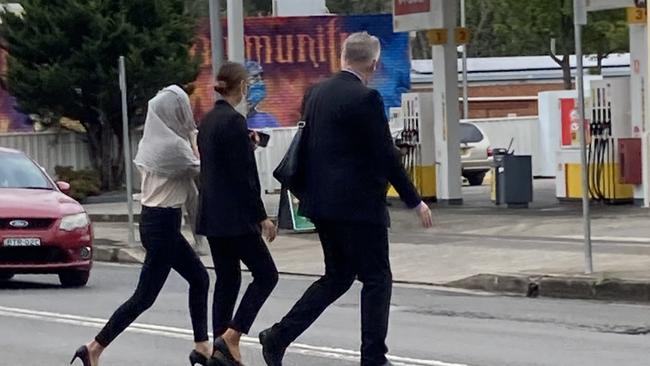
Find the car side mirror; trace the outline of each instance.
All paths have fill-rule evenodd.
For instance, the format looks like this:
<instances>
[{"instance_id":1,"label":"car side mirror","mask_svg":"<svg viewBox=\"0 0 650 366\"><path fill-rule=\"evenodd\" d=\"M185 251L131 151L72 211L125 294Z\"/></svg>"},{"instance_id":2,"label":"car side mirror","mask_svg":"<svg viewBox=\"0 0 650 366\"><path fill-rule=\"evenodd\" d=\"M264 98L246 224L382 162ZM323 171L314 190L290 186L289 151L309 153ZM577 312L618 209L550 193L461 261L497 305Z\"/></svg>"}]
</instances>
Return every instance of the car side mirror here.
<instances>
[{"instance_id":1,"label":"car side mirror","mask_svg":"<svg viewBox=\"0 0 650 366\"><path fill-rule=\"evenodd\" d=\"M71 192L70 191L71 187L69 183L61 181L60 181L56 183L58 188L62 191L61 192L67 195Z\"/></svg>"}]
</instances>

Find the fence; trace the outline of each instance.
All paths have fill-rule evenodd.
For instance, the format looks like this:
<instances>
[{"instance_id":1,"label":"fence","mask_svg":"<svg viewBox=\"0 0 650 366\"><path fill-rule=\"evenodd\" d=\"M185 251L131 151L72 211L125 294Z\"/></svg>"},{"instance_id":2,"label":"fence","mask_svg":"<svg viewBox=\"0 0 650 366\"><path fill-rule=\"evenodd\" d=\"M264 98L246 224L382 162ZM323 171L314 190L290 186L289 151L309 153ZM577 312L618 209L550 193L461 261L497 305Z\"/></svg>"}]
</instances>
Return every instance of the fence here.
<instances>
[{"instance_id":1,"label":"fence","mask_svg":"<svg viewBox=\"0 0 650 366\"><path fill-rule=\"evenodd\" d=\"M538 177L543 175L542 165L545 158L541 155L540 148L540 136L539 119L536 115L532 117L519 117L505 118L483 119L472 119L463 122L472 122L481 128L490 141L491 147L496 148L507 148L512 140L512 148L517 155L532 155L533 174Z\"/></svg>"},{"instance_id":2,"label":"fence","mask_svg":"<svg viewBox=\"0 0 650 366\"><path fill-rule=\"evenodd\" d=\"M54 175L54 170L56 166L70 166L76 169L83 169L91 167L91 163L87 143L83 140L83 136L78 134L66 132L61 133L55 132L43 132L41 133L14 133L0 134L0 147L10 148L22 151L40 164L50 175Z\"/></svg>"},{"instance_id":3,"label":"fence","mask_svg":"<svg viewBox=\"0 0 650 366\"><path fill-rule=\"evenodd\" d=\"M285 154L298 128L276 128L262 131L272 136L266 149L256 149L256 156L262 189L269 193L280 190L280 183L274 179L272 174L274 169L278 165Z\"/></svg>"},{"instance_id":4,"label":"fence","mask_svg":"<svg viewBox=\"0 0 650 366\"><path fill-rule=\"evenodd\" d=\"M80 134L68 133L44 132L46 133L20 133L0 134L0 147L7 147L17 149L25 152L40 164L49 173L53 175L55 166L70 166L76 169L91 168L87 143ZM485 133L489 139L492 147L507 147L513 138L513 148L517 154L533 155L533 174L538 175L538 168L545 158L540 156L539 121L537 117L517 117L513 118L483 119L468 120L478 125ZM262 189L266 192L275 192L281 188L279 183L273 177L272 173L283 157L297 131L296 127L269 129L262 131L271 135L268 147L257 149L255 153ZM141 136L141 132L135 132L132 138L132 150L133 156L137 151L137 145ZM134 174L134 187L138 188L140 180L139 174Z\"/></svg>"},{"instance_id":5,"label":"fence","mask_svg":"<svg viewBox=\"0 0 650 366\"><path fill-rule=\"evenodd\" d=\"M70 132L28 132L26 133L4 133L0 134L0 147L9 148L22 151L32 158L52 176L55 177L55 167L60 166L69 166L76 170L92 168L92 163L90 159L90 154L87 142L83 135ZM131 141L131 149L133 156L137 150L137 145L141 136L141 131L134 131ZM140 182L139 175L134 175L134 183L135 187L139 187Z\"/></svg>"},{"instance_id":6,"label":"fence","mask_svg":"<svg viewBox=\"0 0 650 366\"><path fill-rule=\"evenodd\" d=\"M39 133L14 133L0 134L0 147L10 148L23 151L41 165L50 175L55 176L55 166L70 166L76 170L90 168L92 164L89 157L89 151L87 143L82 135L68 132L41 132ZM298 128L278 128L263 131L271 135L268 148L258 149L255 154L258 166L262 188L265 192L272 192L280 189L279 183L273 178L272 173L284 155ZM141 135L141 131L135 131L131 140L133 157L135 156ZM134 187L139 188L140 182L140 176L135 171L134 178Z\"/></svg>"}]
</instances>

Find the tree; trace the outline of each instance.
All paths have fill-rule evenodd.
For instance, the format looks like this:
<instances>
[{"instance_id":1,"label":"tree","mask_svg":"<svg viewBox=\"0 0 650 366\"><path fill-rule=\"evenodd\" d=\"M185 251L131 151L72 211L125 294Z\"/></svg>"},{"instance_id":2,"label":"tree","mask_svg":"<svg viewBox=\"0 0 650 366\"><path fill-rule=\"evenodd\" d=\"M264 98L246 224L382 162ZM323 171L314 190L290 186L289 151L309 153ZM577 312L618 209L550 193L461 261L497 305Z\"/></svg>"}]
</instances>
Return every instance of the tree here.
<instances>
[{"instance_id":1,"label":"tree","mask_svg":"<svg viewBox=\"0 0 650 366\"><path fill-rule=\"evenodd\" d=\"M186 85L197 78L199 61L189 54L195 32L194 19L185 12L185 0L23 0L24 15L3 14L0 29L4 49L9 53L6 83L11 94L17 98L19 109L26 113L48 117L53 122L64 116L79 121L85 128L93 165L101 173L103 189L113 189L121 180L123 172L121 104L117 65L118 56L126 56L131 126L142 123L148 99L164 86L171 84Z\"/></svg>"},{"instance_id":2,"label":"tree","mask_svg":"<svg viewBox=\"0 0 650 366\"><path fill-rule=\"evenodd\" d=\"M475 57L498 56L533 55L549 54L557 64L562 67L565 89L572 89L570 57L574 53L575 45L573 11L573 0L563 0L523 1L518 0L468 0L468 23L473 34L469 55ZM613 10L589 13L589 23L584 28L583 48L585 54L594 54L598 62L598 72L604 58L611 53L624 52L629 49L628 33L624 10ZM555 39L557 53L551 53L551 39Z\"/></svg>"},{"instance_id":3,"label":"tree","mask_svg":"<svg viewBox=\"0 0 650 366\"><path fill-rule=\"evenodd\" d=\"M586 47L588 53L594 54L597 62L595 70L599 75L602 71L602 61L611 54L629 52L629 27L625 18L625 14L624 10L612 10L608 11L597 12L590 14L589 23L585 28L583 36L583 41Z\"/></svg>"},{"instance_id":4,"label":"tree","mask_svg":"<svg viewBox=\"0 0 650 366\"><path fill-rule=\"evenodd\" d=\"M330 12L336 14L356 14L379 13L388 13L392 12L392 0L368 0L360 1L338 0L327 0L326 3Z\"/></svg>"},{"instance_id":5,"label":"tree","mask_svg":"<svg viewBox=\"0 0 650 366\"><path fill-rule=\"evenodd\" d=\"M272 0L238 0L243 1L244 9L244 14L247 16L262 16L271 15L272 11ZM200 17L208 17L209 9L209 0L185 0L188 11L195 16ZM221 0L221 13L225 15L227 0Z\"/></svg>"}]
</instances>

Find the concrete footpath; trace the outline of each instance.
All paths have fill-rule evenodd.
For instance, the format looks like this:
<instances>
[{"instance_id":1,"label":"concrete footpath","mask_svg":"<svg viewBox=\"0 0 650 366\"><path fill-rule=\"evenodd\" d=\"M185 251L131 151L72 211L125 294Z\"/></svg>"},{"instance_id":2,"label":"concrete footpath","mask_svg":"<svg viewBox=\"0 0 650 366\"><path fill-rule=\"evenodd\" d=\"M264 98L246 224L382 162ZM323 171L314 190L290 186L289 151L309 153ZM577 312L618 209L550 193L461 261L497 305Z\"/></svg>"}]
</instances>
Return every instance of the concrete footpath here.
<instances>
[{"instance_id":1,"label":"concrete footpath","mask_svg":"<svg viewBox=\"0 0 650 366\"><path fill-rule=\"evenodd\" d=\"M391 231L391 256L394 278L397 282L430 285L447 286L523 295L642 302L650 302L650 210L631 206L593 206L594 262L595 274L584 276L584 254L581 236L582 224L580 204L557 204L552 196L552 181L536 182L537 203L525 210L510 210L493 207L487 199L487 187L465 188L466 205L458 207L439 207L433 204L438 223L434 229L421 230L413 213L396 203L391 209L393 224ZM145 254L139 243L129 248L126 226L120 216L125 214L125 204L87 204L87 210L94 219L96 243L95 258L100 261L125 262L140 262ZM283 232L270 247L279 269L282 273L312 276L323 274L322 252L316 234L296 234ZM212 265L205 243L197 248L207 266ZM276 212L277 197L266 196L268 212ZM194 243L191 233L186 228L185 235Z\"/></svg>"}]
</instances>

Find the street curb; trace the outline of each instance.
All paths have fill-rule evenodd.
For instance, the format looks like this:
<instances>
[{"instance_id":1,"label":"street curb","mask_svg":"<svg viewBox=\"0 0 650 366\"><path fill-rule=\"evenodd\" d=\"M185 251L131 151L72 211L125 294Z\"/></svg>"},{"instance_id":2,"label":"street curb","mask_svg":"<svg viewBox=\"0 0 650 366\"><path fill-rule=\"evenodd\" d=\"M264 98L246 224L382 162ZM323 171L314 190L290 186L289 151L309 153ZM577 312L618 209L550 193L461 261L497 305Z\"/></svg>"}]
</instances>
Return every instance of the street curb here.
<instances>
[{"instance_id":1,"label":"street curb","mask_svg":"<svg viewBox=\"0 0 650 366\"><path fill-rule=\"evenodd\" d=\"M144 260L144 250L136 248L125 248L105 246L95 246L94 249L93 260L99 262L130 264L141 264Z\"/></svg>"},{"instance_id":2,"label":"street curb","mask_svg":"<svg viewBox=\"0 0 650 366\"><path fill-rule=\"evenodd\" d=\"M128 214L89 214L89 219L90 217L91 222L102 223L128 223ZM142 216L138 213L133 215L134 221L136 223L140 221L140 216ZM275 222L277 222L277 216L269 216L269 218Z\"/></svg>"},{"instance_id":3,"label":"street curb","mask_svg":"<svg viewBox=\"0 0 650 366\"><path fill-rule=\"evenodd\" d=\"M544 297L570 299L599 300L612 301L637 302L650 303L650 282L625 280L613 278L602 278L586 276L561 276L539 275L505 274L480 274L445 284L445 286L473 290L479 290L491 292L518 294L530 297Z\"/></svg>"},{"instance_id":4,"label":"street curb","mask_svg":"<svg viewBox=\"0 0 650 366\"><path fill-rule=\"evenodd\" d=\"M650 282L624 280L612 278L601 278L585 276L560 276L516 274L480 274L443 284L436 283L396 280L394 283L430 286L440 286L452 288L526 296L533 298L540 297L572 299L613 301L643 303L650 303ZM95 245L93 259L97 262L128 264L143 264L145 253L143 247L123 248L107 240L105 244ZM279 274L312 278L320 277L321 275L290 272L282 272Z\"/></svg>"},{"instance_id":5,"label":"street curb","mask_svg":"<svg viewBox=\"0 0 650 366\"><path fill-rule=\"evenodd\" d=\"M116 223L128 223L129 219L128 218L128 214L89 214L89 219L90 217L91 222ZM134 214L134 222L140 222L140 214Z\"/></svg>"}]
</instances>

